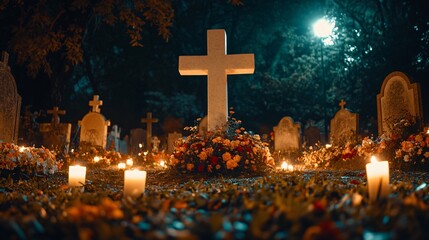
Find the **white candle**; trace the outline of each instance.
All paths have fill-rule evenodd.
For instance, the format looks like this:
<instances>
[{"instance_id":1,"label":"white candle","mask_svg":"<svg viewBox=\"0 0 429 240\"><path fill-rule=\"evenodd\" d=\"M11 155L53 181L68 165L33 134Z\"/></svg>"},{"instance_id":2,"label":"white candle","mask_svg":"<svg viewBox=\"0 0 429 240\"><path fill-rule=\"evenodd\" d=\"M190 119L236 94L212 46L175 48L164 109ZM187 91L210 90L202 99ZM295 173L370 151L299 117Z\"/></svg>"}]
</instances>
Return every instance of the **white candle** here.
<instances>
[{"instance_id":1,"label":"white candle","mask_svg":"<svg viewBox=\"0 0 429 240\"><path fill-rule=\"evenodd\" d=\"M139 196L144 193L146 180L146 171L132 170L126 170L124 176L124 195L135 196L135 197Z\"/></svg>"},{"instance_id":2,"label":"white candle","mask_svg":"<svg viewBox=\"0 0 429 240\"><path fill-rule=\"evenodd\" d=\"M373 156L371 159L371 163L366 164L367 180L368 189L370 202L374 202L379 200L381 198L387 197L389 193L389 167L387 161L379 161Z\"/></svg>"},{"instance_id":3,"label":"white candle","mask_svg":"<svg viewBox=\"0 0 429 240\"><path fill-rule=\"evenodd\" d=\"M125 163L119 163L118 165L118 169L123 169L121 170L125 169L126 165Z\"/></svg>"},{"instance_id":4,"label":"white candle","mask_svg":"<svg viewBox=\"0 0 429 240\"><path fill-rule=\"evenodd\" d=\"M82 166L77 165L75 166L69 166L69 186L80 186L85 183L86 171L86 167L82 167Z\"/></svg>"},{"instance_id":5,"label":"white candle","mask_svg":"<svg viewBox=\"0 0 429 240\"><path fill-rule=\"evenodd\" d=\"M131 158L126 160L126 165L131 166L133 166L133 161Z\"/></svg>"}]
</instances>

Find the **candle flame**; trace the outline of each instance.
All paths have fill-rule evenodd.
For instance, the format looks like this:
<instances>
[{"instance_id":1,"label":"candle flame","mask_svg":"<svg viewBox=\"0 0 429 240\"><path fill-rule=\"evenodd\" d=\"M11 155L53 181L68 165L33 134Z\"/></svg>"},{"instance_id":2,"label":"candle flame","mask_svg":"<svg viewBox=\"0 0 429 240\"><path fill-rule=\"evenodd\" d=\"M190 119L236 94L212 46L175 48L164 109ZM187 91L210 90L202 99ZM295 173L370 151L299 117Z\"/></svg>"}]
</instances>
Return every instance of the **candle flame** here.
<instances>
[{"instance_id":1,"label":"candle flame","mask_svg":"<svg viewBox=\"0 0 429 240\"><path fill-rule=\"evenodd\" d=\"M324 146L328 149L331 148L332 145L331 144L327 144Z\"/></svg>"},{"instance_id":2,"label":"candle flame","mask_svg":"<svg viewBox=\"0 0 429 240\"><path fill-rule=\"evenodd\" d=\"M378 162L377 158L374 156L372 156L371 159L371 163L373 163Z\"/></svg>"},{"instance_id":3,"label":"candle flame","mask_svg":"<svg viewBox=\"0 0 429 240\"><path fill-rule=\"evenodd\" d=\"M125 169L125 165L126 167L125 163L119 163L118 165L118 169Z\"/></svg>"},{"instance_id":4,"label":"candle flame","mask_svg":"<svg viewBox=\"0 0 429 240\"><path fill-rule=\"evenodd\" d=\"M288 169L288 165L284 160L281 165L281 169L283 170L287 170Z\"/></svg>"},{"instance_id":5,"label":"candle flame","mask_svg":"<svg viewBox=\"0 0 429 240\"><path fill-rule=\"evenodd\" d=\"M161 160L159 164L161 167L165 167L166 165L164 160Z\"/></svg>"},{"instance_id":6,"label":"candle flame","mask_svg":"<svg viewBox=\"0 0 429 240\"><path fill-rule=\"evenodd\" d=\"M144 147L143 146L140 142L139 147L140 148Z\"/></svg>"},{"instance_id":7,"label":"candle flame","mask_svg":"<svg viewBox=\"0 0 429 240\"><path fill-rule=\"evenodd\" d=\"M99 156L95 156L93 159L95 163L99 162L100 161L100 157Z\"/></svg>"},{"instance_id":8,"label":"candle flame","mask_svg":"<svg viewBox=\"0 0 429 240\"><path fill-rule=\"evenodd\" d=\"M23 146L22 145L19 149L19 152L24 152L25 149L27 149Z\"/></svg>"},{"instance_id":9,"label":"candle flame","mask_svg":"<svg viewBox=\"0 0 429 240\"><path fill-rule=\"evenodd\" d=\"M133 160L134 159L130 158L126 160L126 164L130 166L133 166Z\"/></svg>"}]
</instances>

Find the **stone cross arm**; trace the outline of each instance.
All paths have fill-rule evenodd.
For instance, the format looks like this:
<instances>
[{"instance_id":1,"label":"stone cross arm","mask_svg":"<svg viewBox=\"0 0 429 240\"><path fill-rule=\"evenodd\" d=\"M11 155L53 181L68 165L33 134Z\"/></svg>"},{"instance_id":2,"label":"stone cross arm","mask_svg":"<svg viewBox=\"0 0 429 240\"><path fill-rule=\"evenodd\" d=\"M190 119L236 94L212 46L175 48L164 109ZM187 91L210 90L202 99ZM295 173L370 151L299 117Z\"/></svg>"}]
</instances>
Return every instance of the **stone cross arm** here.
<instances>
[{"instance_id":1,"label":"stone cross arm","mask_svg":"<svg viewBox=\"0 0 429 240\"><path fill-rule=\"evenodd\" d=\"M52 110L48 110L47 113L52 115L52 123L57 124L61 123L60 122L59 114L60 115L65 115L66 113L66 111L64 110L59 110L59 107L53 107L53 109Z\"/></svg>"},{"instance_id":2,"label":"stone cross arm","mask_svg":"<svg viewBox=\"0 0 429 240\"><path fill-rule=\"evenodd\" d=\"M3 51L2 53L2 57L1 61L4 66L7 66L8 64L9 54L7 52Z\"/></svg>"},{"instance_id":3,"label":"stone cross arm","mask_svg":"<svg viewBox=\"0 0 429 240\"><path fill-rule=\"evenodd\" d=\"M208 56L179 56L179 73L182 75L187 75L191 76L196 75L209 75L209 71L224 71L226 75L247 74L254 74L254 54L230 54L232 55L214 56L216 57ZM214 65L213 65L212 61L219 63Z\"/></svg>"}]
</instances>

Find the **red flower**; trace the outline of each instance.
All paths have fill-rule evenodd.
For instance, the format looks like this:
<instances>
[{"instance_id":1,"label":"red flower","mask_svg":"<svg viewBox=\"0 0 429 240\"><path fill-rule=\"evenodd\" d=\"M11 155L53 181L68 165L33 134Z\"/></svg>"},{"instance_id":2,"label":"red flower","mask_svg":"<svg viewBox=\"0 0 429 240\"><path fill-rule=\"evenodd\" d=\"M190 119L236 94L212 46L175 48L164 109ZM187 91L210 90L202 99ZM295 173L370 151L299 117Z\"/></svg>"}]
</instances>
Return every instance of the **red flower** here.
<instances>
[{"instance_id":1,"label":"red flower","mask_svg":"<svg viewBox=\"0 0 429 240\"><path fill-rule=\"evenodd\" d=\"M243 147L239 146L235 149L240 153L242 153L244 151Z\"/></svg>"},{"instance_id":2,"label":"red flower","mask_svg":"<svg viewBox=\"0 0 429 240\"><path fill-rule=\"evenodd\" d=\"M198 171L201 172L205 171L204 170L204 166L200 164L198 167Z\"/></svg>"},{"instance_id":3,"label":"red flower","mask_svg":"<svg viewBox=\"0 0 429 240\"><path fill-rule=\"evenodd\" d=\"M211 156L210 159L210 164L213 165L217 165L218 163L218 157L216 156Z\"/></svg>"},{"instance_id":4,"label":"red flower","mask_svg":"<svg viewBox=\"0 0 429 240\"><path fill-rule=\"evenodd\" d=\"M354 179L350 181L350 185L351 184L357 185L360 184L359 180Z\"/></svg>"}]
</instances>

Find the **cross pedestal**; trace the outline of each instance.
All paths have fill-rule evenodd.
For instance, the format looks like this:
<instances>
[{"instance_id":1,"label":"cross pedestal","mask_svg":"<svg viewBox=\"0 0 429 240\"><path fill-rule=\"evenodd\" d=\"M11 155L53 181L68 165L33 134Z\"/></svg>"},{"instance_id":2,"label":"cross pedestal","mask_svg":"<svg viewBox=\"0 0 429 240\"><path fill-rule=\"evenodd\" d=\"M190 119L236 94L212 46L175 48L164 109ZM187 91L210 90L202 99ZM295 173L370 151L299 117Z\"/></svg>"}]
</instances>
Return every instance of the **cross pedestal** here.
<instances>
[{"instance_id":1,"label":"cross pedestal","mask_svg":"<svg viewBox=\"0 0 429 240\"><path fill-rule=\"evenodd\" d=\"M253 74L254 70L254 54L243 54L227 55L226 45L226 35L225 30L221 29L222 30L207 30L207 56L179 56L179 71L181 75L208 75L208 113L207 128L209 132L217 128L222 126L226 123L228 110L227 97L227 75L240 74Z\"/></svg>"}]
</instances>

